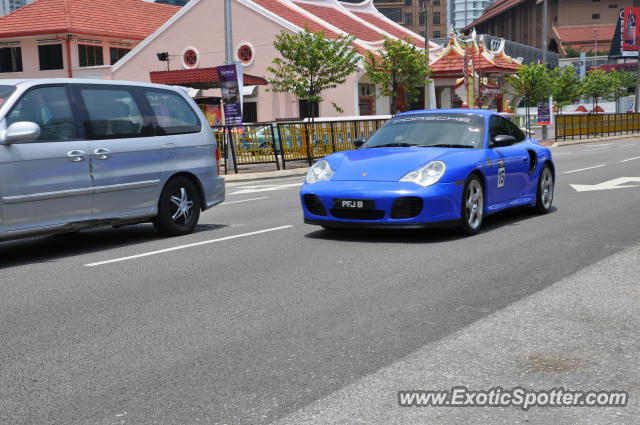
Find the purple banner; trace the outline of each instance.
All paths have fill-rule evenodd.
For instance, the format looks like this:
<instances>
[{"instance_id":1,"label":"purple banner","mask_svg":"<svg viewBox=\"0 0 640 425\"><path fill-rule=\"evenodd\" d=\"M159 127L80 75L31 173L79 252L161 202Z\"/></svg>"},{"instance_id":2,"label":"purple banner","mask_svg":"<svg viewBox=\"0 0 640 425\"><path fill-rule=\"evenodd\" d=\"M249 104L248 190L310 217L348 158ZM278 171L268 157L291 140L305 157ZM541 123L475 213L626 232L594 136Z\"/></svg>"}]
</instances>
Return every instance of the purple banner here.
<instances>
[{"instance_id":1,"label":"purple banner","mask_svg":"<svg viewBox=\"0 0 640 425\"><path fill-rule=\"evenodd\" d=\"M238 71L236 65L232 64L233 65L225 65L216 67L218 73L220 78L220 82L224 83L222 90L223 105L225 125L237 126L242 125L242 107L240 102L241 97L239 91Z\"/></svg>"},{"instance_id":2,"label":"purple banner","mask_svg":"<svg viewBox=\"0 0 640 425\"><path fill-rule=\"evenodd\" d=\"M235 64L229 65L217 66L216 69L220 77L220 82L227 83L234 83L230 85L224 85L230 87L237 87L238 83L238 77L236 68Z\"/></svg>"}]
</instances>

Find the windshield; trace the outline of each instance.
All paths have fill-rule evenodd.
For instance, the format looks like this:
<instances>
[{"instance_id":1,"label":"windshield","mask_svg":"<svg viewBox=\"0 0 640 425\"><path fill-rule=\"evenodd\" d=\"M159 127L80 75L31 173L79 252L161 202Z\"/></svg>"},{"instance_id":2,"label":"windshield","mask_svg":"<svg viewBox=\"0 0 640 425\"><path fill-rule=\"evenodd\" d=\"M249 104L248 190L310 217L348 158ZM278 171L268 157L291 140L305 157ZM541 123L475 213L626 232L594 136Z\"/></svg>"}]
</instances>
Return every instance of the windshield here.
<instances>
[{"instance_id":1,"label":"windshield","mask_svg":"<svg viewBox=\"0 0 640 425\"><path fill-rule=\"evenodd\" d=\"M16 88L15 86L1 85L0 86L0 106L1 108L6 101L9 96L14 92Z\"/></svg>"},{"instance_id":2,"label":"windshield","mask_svg":"<svg viewBox=\"0 0 640 425\"><path fill-rule=\"evenodd\" d=\"M425 114L405 115L393 118L373 135L363 147L367 148L388 147L409 147L413 146L428 147L475 148L483 148L484 134L484 118L477 115L449 113L429 113Z\"/></svg>"}]
</instances>

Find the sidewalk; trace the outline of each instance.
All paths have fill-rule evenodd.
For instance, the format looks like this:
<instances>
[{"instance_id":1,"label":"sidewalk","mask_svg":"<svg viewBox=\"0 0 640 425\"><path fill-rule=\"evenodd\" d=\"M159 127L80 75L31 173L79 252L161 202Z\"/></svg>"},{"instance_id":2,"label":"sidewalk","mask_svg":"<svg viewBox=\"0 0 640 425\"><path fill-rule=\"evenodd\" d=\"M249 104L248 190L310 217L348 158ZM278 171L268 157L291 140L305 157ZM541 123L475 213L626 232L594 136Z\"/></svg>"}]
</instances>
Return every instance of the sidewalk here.
<instances>
[{"instance_id":1,"label":"sidewalk","mask_svg":"<svg viewBox=\"0 0 640 425\"><path fill-rule=\"evenodd\" d=\"M365 424L378 425L463 424L624 424L638 423L640 415L640 373L637 362L640 345L638 330L640 326L640 286L638 282L640 246L635 246L604 259L534 294L524 298L440 340L426 345L417 351L391 365L371 374L277 422L278 425L324 425ZM559 387L575 390L622 390L630 392L627 407L534 407L526 411L513 407L398 407L398 390L440 390L462 385L478 390L499 386L506 388L522 387L537 390Z\"/></svg>"},{"instance_id":2,"label":"sidewalk","mask_svg":"<svg viewBox=\"0 0 640 425\"><path fill-rule=\"evenodd\" d=\"M549 143L551 147L566 146L584 144L605 142L608 141L621 141L638 140L640 143L640 133L632 133L628 134L622 134L616 135L595 137L579 139L565 139L567 140L558 139L557 141L551 140L544 141L545 146L550 146L546 144Z\"/></svg>"}]
</instances>

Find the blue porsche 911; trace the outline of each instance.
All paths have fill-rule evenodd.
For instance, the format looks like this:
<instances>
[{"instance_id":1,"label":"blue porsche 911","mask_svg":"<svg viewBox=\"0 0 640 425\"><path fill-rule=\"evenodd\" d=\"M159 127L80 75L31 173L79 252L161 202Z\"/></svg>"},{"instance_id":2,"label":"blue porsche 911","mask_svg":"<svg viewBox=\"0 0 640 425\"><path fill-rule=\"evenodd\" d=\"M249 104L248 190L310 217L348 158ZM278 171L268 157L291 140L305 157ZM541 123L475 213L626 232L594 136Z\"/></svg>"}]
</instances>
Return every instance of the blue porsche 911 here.
<instances>
[{"instance_id":1,"label":"blue porsche 911","mask_svg":"<svg viewBox=\"0 0 640 425\"><path fill-rule=\"evenodd\" d=\"M334 153L318 161L309 170L300 193L305 222L329 228L424 228L447 225L458 226L464 234L474 234L479 230L485 216L510 207L528 206L540 214L550 210L553 199L555 171L550 150L529 138L511 121L496 113L484 110L450 109L442 110L413 111L397 115L391 119L365 142L359 140L359 149Z\"/></svg>"}]
</instances>

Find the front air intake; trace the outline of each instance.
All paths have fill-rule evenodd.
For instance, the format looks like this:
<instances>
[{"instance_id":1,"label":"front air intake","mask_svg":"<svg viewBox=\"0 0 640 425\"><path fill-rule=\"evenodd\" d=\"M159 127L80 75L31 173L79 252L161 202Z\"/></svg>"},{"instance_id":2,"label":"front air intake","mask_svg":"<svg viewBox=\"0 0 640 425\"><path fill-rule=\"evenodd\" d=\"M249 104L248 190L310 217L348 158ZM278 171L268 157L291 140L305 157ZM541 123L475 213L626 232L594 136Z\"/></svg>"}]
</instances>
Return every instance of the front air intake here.
<instances>
[{"instance_id":1,"label":"front air intake","mask_svg":"<svg viewBox=\"0 0 640 425\"><path fill-rule=\"evenodd\" d=\"M305 206L310 213L321 216L326 216L327 214L326 210L320 200L316 195L309 194L305 194L303 198Z\"/></svg>"},{"instance_id":2,"label":"front air intake","mask_svg":"<svg viewBox=\"0 0 640 425\"><path fill-rule=\"evenodd\" d=\"M404 219L413 218L417 216L422 212L423 206L423 202L422 198L416 197L402 197L395 200L391 212L391 219Z\"/></svg>"}]
</instances>

